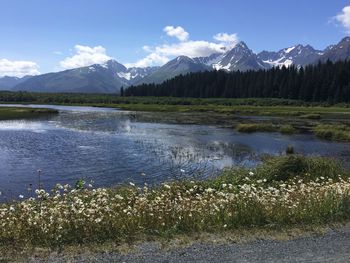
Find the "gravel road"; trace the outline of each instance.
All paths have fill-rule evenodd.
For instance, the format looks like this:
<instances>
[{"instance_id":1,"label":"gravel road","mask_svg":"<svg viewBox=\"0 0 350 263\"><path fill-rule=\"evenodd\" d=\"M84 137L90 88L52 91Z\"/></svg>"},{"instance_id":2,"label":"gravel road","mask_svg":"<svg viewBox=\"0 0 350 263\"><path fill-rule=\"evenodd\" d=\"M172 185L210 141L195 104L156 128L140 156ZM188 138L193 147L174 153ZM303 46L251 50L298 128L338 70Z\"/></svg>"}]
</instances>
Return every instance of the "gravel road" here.
<instances>
[{"instance_id":1,"label":"gravel road","mask_svg":"<svg viewBox=\"0 0 350 263\"><path fill-rule=\"evenodd\" d=\"M335 262L333 263L343 262L350 263L350 227L329 231L325 234L299 238L291 240L257 240L246 243L236 243L216 245L201 243L195 243L185 248L177 247L165 250L161 248L159 243L155 242L150 242L139 245L134 251L127 254L122 254L115 252L99 253L95 254L87 253L73 256L68 259L65 255L52 255L44 260L36 258L32 258L29 262L53 262L57 263L66 262L145 262L153 263L160 262L219 262L279 262Z\"/></svg>"}]
</instances>

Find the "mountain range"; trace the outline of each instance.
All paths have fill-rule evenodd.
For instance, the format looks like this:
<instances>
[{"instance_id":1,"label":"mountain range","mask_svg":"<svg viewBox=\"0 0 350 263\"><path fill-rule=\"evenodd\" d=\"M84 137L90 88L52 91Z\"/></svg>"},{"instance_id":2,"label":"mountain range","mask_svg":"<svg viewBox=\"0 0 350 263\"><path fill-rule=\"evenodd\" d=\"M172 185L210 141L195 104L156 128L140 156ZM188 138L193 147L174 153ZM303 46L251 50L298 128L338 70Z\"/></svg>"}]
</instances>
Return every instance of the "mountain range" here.
<instances>
[{"instance_id":1,"label":"mountain range","mask_svg":"<svg viewBox=\"0 0 350 263\"><path fill-rule=\"evenodd\" d=\"M12 77L7 76L0 78L0 90L26 91L43 92L69 92L92 93L117 93L123 85L125 87L132 85L136 85L144 83L160 83L177 75L210 70L241 71L267 69L274 67L288 67L292 65L299 67L329 60L334 62L340 60L346 60L350 59L350 37L345 37L339 43L329 46L323 50L317 50L309 45L297 45L282 49L276 52L272 51L263 51L257 54L255 53L242 41L237 44L232 48L222 53L215 53L205 57L192 58L185 56L180 56L168 62L164 65L160 67L145 67L147 68L134 67L128 68L115 60L110 60L102 64L95 64L90 66L34 76L26 76L22 78Z\"/></svg>"}]
</instances>

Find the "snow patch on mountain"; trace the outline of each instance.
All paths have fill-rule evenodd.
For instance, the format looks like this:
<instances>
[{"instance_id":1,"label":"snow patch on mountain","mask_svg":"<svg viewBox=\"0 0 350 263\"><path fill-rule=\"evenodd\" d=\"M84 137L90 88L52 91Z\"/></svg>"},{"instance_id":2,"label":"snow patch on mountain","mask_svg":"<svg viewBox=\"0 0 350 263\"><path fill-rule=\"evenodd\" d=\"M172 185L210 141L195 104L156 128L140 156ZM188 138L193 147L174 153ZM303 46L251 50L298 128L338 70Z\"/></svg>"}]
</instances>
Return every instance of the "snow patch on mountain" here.
<instances>
[{"instance_id":1,"label":"snow patch on mountain","mask_svg":"<svg viewBox=\"0 0 350 263\"><path fill-rule=\"evenodd\" d=\"M132 77L130 72L117 72L117 75L121 78L123 78L127 80L130 80Z\"/></svg>"},{"instance_id":2,"label":"snow patch on mountain","mask_svg":"<svg viewBox=\"0 0 350 263\"><path fill-rule=\"evenodd\" d=\"M293 47L290 47L284 50L285 52L286 53L290 53L294 48L295 50L295 46L291 46Z\"/></svg>"}]
</instances>

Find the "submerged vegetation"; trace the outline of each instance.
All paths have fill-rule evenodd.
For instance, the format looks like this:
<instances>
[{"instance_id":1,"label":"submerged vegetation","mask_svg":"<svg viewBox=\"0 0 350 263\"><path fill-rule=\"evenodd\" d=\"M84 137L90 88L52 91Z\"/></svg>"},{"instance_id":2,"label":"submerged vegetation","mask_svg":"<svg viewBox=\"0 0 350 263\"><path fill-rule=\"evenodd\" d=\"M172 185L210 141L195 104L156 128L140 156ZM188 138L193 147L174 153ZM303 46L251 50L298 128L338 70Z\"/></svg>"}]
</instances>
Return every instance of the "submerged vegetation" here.
<instances>
[{"instance_id":1,"label":"submerged vegetation","mask_svg":"<svg viewBox=\"0 0 350 263\"><path fill-rule=\"evenodd\" d=\"M76 187L58 185L50 192L35 190L36 196L25 200L0 205L0 243L4 246L14 245L53 246L111 241L117 242L137 240L141 237L169 237L173 235L200 232L213 232L231 229L277 226L292 226L298 224L321 224L350 219L350 186L349 173L335 161L318 157L306 157L294 155L269 158L254 170L243 168L225 170L218 178L201 181L175 181L152 187L146 185L139 187L132 183L128 186L108 189L102 188L94 189L81 183Z\"/></svg>"},{"instance_id":2,"label":"submerged vegetation","mask_svg":"<svg viewBox=\"0 0 350 263\"><path fill-rule=\"evenodd\" d=\"M32 118L51 115L52 114L57 114L58 112L59 111L53 109L35 108L14 107L0 107L0 120L19 119L28 118Z\"/></svg>"}]
</instances>

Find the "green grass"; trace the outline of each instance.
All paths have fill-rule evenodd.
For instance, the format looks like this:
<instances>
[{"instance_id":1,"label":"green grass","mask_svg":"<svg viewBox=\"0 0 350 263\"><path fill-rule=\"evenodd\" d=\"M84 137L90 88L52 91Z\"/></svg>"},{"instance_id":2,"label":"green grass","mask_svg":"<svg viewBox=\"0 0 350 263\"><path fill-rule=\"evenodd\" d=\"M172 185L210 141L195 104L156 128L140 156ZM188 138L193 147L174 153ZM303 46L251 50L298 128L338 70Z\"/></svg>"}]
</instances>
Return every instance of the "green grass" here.
<instances>
[{"instance_id":1,"label":"green grass","mask_svg":"<svg viewBox=\"0 0 350 263\"><path fill-rule=\"evenodd\" d=\"M53 109L35 108L14 107L0 107L0 120L21 119L35 118L38 117L43 116L47 116L53 114L57 114L58 112L59 111Z\"/></svg>"},{"instance_id":2,"label":"green grass","mask_svg":"<svg viewBox=\"0 0 350 263\"><path fill-rule=\"evenodd\" d=\"M225 230L267 228L272 225L282 227L312 224L320 225L350 219L350 186L349 173L337 163L330 159L293 155L267 159L255 169L237 168L225 170L218 178L201 181L175 181L152 187L144 186L138 187L133 184L111 189L83 187L74 188L59 185L50 193L39 190L36 198L0 205L0 247L12 246L16 247L31 246L57 247L73 244L84 244L110 242L132 242L142 238L163 237L170 238L175 235L207 232L218 233Z\"/></svg>"},{"instance_id":3,"label":"green grass","mask_svg":"<svg viewBox=\"0 0 350 263\"><path fill-rule=\"evenodd\" d=\"M314 128L314 132L317 137L328 140L343 141L350 141L350 127L346 125L342 125L338 124L338 125L323 124L319 124Z\"/></svg>"}]
</instances>

